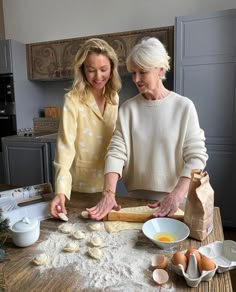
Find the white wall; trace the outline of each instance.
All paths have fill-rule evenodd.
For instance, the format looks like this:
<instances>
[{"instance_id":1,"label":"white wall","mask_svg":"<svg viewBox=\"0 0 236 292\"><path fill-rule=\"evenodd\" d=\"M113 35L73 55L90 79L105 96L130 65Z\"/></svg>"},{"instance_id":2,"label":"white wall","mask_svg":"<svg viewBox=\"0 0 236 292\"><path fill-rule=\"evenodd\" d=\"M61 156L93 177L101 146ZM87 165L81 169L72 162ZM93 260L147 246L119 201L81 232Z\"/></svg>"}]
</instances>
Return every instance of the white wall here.
<instances>
[{"instance_id":1,"label":"white wall","mask_svg":"<svg viewBox=\"0 0 236 292\"><path fill-rule=\"evenodd\" d=\"M68 38L107 33L127 31L131 30L174 25L175 16L204 13L212 11L236 8L236 0L230 0L151 0L56 0L3 0L3 4L5 27L5 34L7 39L14 39L24 43L36 42Z\"/></svg>"},{"instance_id":2,"label":"white wall","mask_svg":"<svg viewBox=\"0 0 236 292\"><path fill-rule=\"evenodd\" d=\"M3 0L3 5L5 28L5 35L7 39L14 39L24 43L29 43L62 39L85 36L100 34L126 31L156 27L160 27L174 25L175 20L175 16L207 13L213 11L236 8L236 0L150 0ZM70 82L61 82L42 82L41 85L45 101L45 106L59 106L63 104L64 89L70 87ZM128 76L122 77L122 90L120 93L120 98L121 102L137 93L137 90Z\"/></svg>"}]
</instances>

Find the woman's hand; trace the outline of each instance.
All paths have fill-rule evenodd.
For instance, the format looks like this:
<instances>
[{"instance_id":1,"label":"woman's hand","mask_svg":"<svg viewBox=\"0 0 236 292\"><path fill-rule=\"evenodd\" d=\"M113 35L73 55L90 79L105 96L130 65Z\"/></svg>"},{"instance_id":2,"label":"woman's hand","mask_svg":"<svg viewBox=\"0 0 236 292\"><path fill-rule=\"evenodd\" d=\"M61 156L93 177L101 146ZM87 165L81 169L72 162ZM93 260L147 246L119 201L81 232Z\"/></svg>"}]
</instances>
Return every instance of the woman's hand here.
<instances>
[{"instance_id":1,"label":"woman's hand","mask_svg":"<svg viewBox=\"0 0 236 292\"><path fill-rule=\"evenodd\" d=\"M65 194L57 194L53 199L51 202L50 207L50 212L53 217L58 218L58 213L62 213L67 214L67 212L65 208L65 201L66 197Z\"/></svg>"},{"instance_id":2,"label":"woman's hand","mask_svg":"<svg viewBox=\"0 0 236 292\"><path fill-rule=\"evenodd\" d=\"M117 204L115 197L115 195L113 192L105 190L102 195L102 197L100 201L99 201L97 205L91 208L87 208L86 210L91 218L96 220L100 220L104 217L113 209L117 211L121 210L121 206Z\"/></svg>"},{"instance_id":3,"label":"woman's hand","mask_svg":"<svg viewBox=\"0 0 236 292\"><path fill-rule=\"evenodd\" d=\"M149 207L152 208L156 208L155 212L153 214L154 217L163 217L174 214L177 210L179 206L180 203L178 199L177 198L176 194L172 192L173 193L168 194L165 198L152 204L148 204Z\"/></svg>"},{"instance_id":4,"label":"woman's hand","mask_svg":"<svg viewBox=\"0 0 236 292\"><path fill-rule=\"evenodd\" d=\"M164 217L169 215L173 215L178 209L179 205L188 192L190 181L190 179L186 177L180 177L180 178L177 184L171 193L170 193L163 199L152 204L147 205L151 208L157 208L153 214L153 216L158 217Z\"/></svg>"}]
</instances>

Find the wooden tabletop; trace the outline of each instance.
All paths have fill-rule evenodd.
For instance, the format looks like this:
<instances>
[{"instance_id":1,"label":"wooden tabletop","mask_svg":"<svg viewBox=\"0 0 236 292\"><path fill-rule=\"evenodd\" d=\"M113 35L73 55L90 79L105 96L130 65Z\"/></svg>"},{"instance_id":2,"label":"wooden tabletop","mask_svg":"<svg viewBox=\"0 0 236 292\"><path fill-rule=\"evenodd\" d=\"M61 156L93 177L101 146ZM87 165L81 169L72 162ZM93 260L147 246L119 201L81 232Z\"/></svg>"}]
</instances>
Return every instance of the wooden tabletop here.
<instances>
[{"instance_id":1,"label":"wooden tabletop","mask_svg":"<svg viewBox=\"0 0 236 292\"><path fill-rule=\"evenodd\" d=\"M22 248L15 247L10 236L8 237L7 241L4 245L4 249L6 253L4 260L0 265L0 291L38 291L42 292L47 291L102 291L100 290L94 290L91 286L91 289L87 290L80 289L79 278L79 272L74 269L72 265L62 268L51 268L41 273L39 269L32 264L32 260L38 252L37 248L39 244L46 240L52 232L57 231L62 222L52 218L41 222L41 231L39 240L30 247ZM225 272L221 274L216 273L210 282L201 282L197 288L192 288L187 285L184 278L176 274L170 270L169 273L172 284L171 291L210 291L228 292L233 291L229 272ZM67 202L67 210L70 221L75 222L82 210L97 203L99 196L95 194L83 194L73 193L71 200ZM222 225L219 208L214 208L214 228L210 235L202 242L188 238L178 245L179 250L187 249L190 247L199 247L216 241L220 241L224 240ZM146 205L147 201L123 197L117 197L118 203L125 207ZM156 286L156 291L163 291L160 286ZM140 232L141 236L145 235Z\"/></svg>"}]
</instances>

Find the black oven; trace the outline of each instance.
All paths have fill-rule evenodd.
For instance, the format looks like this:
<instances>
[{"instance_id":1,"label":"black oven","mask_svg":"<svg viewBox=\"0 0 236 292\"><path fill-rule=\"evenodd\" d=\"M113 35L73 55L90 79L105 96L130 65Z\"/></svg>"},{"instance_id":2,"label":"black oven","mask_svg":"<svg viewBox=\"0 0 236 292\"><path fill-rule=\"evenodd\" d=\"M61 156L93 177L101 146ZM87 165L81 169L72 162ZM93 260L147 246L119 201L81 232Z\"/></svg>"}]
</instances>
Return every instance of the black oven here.
<instances>
[{"instance_id":1,"label":"black oven","mask_svg":"<svg viewBox=\"0 0 236 292\"><path fill-rule=\"evenodd\" d=\"M0 103L4 103L5 104L15 102L14 91L13 79L13 75L11 74L0 74Z\"/></svg>"},{"instance_id":2,"label":"black oven","mask_svg":"<svg viewBox=\"0 0 236 292\"><path fill-rule=\"evenodd\" d=\"M13 81L13 77L12 74L0 74L0 152L2 151L1 140L2 137L8 136L16 134L17 130L16 123L15 102L14 91Z\"/></svg>"}]
</instances>

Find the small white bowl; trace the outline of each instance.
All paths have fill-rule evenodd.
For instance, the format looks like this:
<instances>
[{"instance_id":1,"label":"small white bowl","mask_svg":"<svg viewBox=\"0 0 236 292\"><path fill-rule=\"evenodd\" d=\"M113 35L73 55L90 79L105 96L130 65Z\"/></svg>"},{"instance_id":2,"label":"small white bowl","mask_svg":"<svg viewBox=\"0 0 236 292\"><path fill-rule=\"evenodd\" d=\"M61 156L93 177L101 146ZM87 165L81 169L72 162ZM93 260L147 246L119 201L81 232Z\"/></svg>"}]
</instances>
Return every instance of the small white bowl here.
<instances>
[{"instance_id":1,"label":"small white bowl","mask_svg":"<svg viewBox=\"0 0 236 292\"><path fill-rule=\"evenodd\" d=\"M172 248L185 239L189 236L190 232L190 231L187 225L180 221L175 219L169 218L156 218L149 220L143 224L142 230L145 236L147 237L160 248L163 249L168 249ZM153 237L159 232L163 232L173 234L176 238L176 239L170 242L165 242L157 240Z\"/></svg>"},{"instance_id":2,"label":"small white bowl","mask_svg":"<svg viewBox=\"0 0 236 292\"><path fill-rule=\"evenodd\" d=\"M37 241L39 237L40 233L40 221L36 219L24 217L23 219L17 222L13 225L11 229L12 231L12 238L15 245L21 247L26 247L31 245Z\"/></svg>"}]
</instances>

